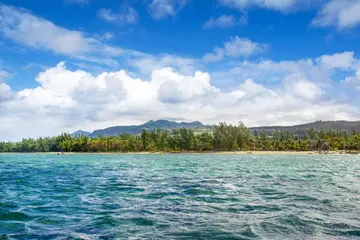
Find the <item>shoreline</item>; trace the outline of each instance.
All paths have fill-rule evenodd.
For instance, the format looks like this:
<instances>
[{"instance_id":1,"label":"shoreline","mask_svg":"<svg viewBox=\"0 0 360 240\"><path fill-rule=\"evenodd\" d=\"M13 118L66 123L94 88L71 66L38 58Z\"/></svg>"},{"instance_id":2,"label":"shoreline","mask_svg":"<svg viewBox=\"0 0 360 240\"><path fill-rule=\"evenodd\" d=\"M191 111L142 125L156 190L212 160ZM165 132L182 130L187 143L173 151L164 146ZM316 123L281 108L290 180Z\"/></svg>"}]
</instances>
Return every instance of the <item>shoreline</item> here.
<instances>
[{"instance_id":1,"label":"shoreline","mask_svg":"<svg viewBox=\"0 0 360 240\"><path fill-rule=\"evenodd\" d=\"M360 152L348 153L336 151L321 152L317 151L221 151L217 152L64 152L63 154L60 152L4 152L0 153L1 154L38 154L61 155L79 155L83 154L105 155L151 155L176 154L197 154L220 155L360 155Z\"/></svg>"}]
</instances>

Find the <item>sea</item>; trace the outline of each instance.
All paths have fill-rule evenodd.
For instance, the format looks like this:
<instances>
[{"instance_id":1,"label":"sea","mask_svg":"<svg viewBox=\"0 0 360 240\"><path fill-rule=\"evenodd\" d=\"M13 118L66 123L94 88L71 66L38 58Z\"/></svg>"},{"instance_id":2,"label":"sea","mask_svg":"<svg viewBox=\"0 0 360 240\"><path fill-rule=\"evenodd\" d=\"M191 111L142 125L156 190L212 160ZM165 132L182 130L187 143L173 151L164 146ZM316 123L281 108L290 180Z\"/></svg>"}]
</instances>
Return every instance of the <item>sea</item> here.
<instances>
[{"instance_id":1,"label":"sea","mask_svg":"<svg viewBox=\"0 0 360 240\"><path fill-rule=\"evenodd\" d=\"M63 155L49 154L0 154L0 239L153 239L360 239L360 156L342 155L301 155L171 154L67 154Z\"/></svg>"}]
</instances>

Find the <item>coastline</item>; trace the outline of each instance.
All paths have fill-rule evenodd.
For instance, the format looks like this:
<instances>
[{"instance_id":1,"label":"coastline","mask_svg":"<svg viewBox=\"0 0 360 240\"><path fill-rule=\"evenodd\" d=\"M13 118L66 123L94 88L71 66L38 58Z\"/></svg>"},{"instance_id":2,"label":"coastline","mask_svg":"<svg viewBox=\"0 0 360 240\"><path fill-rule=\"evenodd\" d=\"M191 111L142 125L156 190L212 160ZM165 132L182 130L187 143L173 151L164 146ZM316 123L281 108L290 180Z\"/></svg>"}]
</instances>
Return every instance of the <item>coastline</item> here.
<instances>
[{"instance_id":1,"label":"coastline","mask_svg":"<svg viewBox=\"0 0 360 240\"><path fill-rule=\"evenodd\" d=\"M60 152L4 152L0 154L39 154L62 155L76 155L80 154L109 155L113 154L124 155L152 155L175 154L197 154L220 155L360 155L360 152L348 153L336 151L323 152L315 151L230 151L208 152L194 152L188 151L190 152L64 152L63 154Z\"/></svg>"}]
</instances>

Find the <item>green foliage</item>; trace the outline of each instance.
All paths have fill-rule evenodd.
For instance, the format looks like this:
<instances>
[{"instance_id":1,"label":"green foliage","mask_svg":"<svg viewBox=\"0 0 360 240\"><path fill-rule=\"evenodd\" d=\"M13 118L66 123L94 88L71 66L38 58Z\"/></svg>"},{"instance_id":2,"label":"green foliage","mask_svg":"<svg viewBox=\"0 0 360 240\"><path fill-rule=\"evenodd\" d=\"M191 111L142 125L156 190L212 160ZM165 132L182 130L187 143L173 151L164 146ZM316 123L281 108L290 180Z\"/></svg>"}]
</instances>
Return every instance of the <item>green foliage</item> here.
<instances>
[{"instance_id":1,"label":"green foliage","mask_svg":"<svg viewBox=\"0 0 360 240\"><path fill-rule=\"evenodd\" d=\"M219 125L215 127L213 135L214 137L214 149L222 151L242 150L246 150L248 149L250 144L249 145L250 139L254 138L253 137L250 133L250 131L245 127L243 123L240 122L238 126L229 125L225 123L220 123Z\"/></svg>"},{"instance_id":2,"label":"green foliage","mask_svg":"<svg viewBox=\"0 0 360 240\"><path fill-rule=\"evenodd\" d=\"M127 134L121 134L118 136L100 137L90 138L86 136L71 137L69 134L65 133L55 137L51 137L34 139L30 138L17 142L0 142L0 152L57 152L61 151L68 152L143 152L148 151L152 152L163 151L167 152L194 151L204 152L215 151L219 151L256 150L260 151L267 150L297 151L320 150L349 150L360 151L360 134L355 131L348 132L344 131L325 130L317 131L313 129L308 129L302 138L291 132L275 130L270 137L266 131L251 133L242 122L235 126L230 124L222 123L214 127L213 132L195 132L191 129L182 128L171 130L157 129L150 132L144 129L140 136Z\"/></svg>"}]
</instances>

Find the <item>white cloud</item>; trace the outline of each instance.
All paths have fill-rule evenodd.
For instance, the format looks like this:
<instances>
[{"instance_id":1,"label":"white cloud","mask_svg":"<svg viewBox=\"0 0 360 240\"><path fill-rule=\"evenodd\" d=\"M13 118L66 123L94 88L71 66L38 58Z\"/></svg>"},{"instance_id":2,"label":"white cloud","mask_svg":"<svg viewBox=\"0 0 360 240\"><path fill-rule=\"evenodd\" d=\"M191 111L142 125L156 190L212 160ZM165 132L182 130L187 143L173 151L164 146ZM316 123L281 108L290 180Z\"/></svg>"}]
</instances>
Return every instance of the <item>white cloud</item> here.
<instances>
[{"instance_id":1,"label":"white cloud","mask_svg":"<svg viewBox=\"0 0 360 240\"><path fill-rule=\"evenodd\" d=\"M170 68L153 69L150 79L143 79L132 77L126 72L122 70L115 72L104 72L95 76L83 70L72 71L66 68L64 62L39 74L36 80L39 86L14 92L7 86L1 85L0 91L8 94L6 100L2 100L0 104L0 135L3 140L52 135L65 131L73 131L77 129L91 130L121 124L139 124L150 119L178 119L190 121L198 120L207 123L216 123L220 121L226 121L235 123L240 120L251 126L273 124L294 124L317 120L335 120L344 119L352 120L360 118L360 109L350 104L340 103L333 99L322 85L307 78L305 74L289 74L281 79L281 84L270 85L261 83L249 78L238 78L238 86L226 91L214 86L209 73L197 71L193 74L181 74ZM274 71L286 68L280 63L273 63ZM260 62L257 66L257 71L264 71L266 64Z\"/></svg>"},{"instance_id":2,"label":"white cloud","mask_svg":"<svg viewBox=\"0 0 360 240\"><path fill-rule=\"evenodd\" d=\"M205 29L206 30L214 28L229 28L233 27L238 24L243 24L247 22L244 22L244 18L241 18L238 22L236 19L233 15L221 15L220 17L216 18L210 18L205 24L204 22L203 29Z\"/></svg>"},{"instance_id":3,"label":"white cloud","mask_svg":"<svg viewBox=\"0 0 360 240\"><path fill-rule=\"evenodd\" d=\"M210 83L210 74L201 72L196 72L194 76L186 76L176 73L170 68L164 68L164 69L153 71L151 83L158 86L158 100L164 103L176 104L188 102L199 101L205 103L207 96L211 96L220 91L214 87Z\"/></svg>"},{"instance_id":4,"label":"white cloud","mask_svg":"<svg viewBox=\"0 0 360 240\"><path fill-rule=\"evenodd\" d=\"M254 7L259 7L271 9L281 11L287 11L299 6L306 4L307 4L311 1L301 0L218 0L219 3L223 5L231 7L240 9L244 9Z\"/></svg>"},{"instance_id":5,"label":"white cloud","mask_svg":"<svg viewBox=\"0 0 360 240\"><path fill-rule=\"evenodd\" d=\"M219 4L241 10L252 8L263 8L270 9L286 13L301 9L306 9L314 7L318 7L320 4L324 3L323 5L312 22L312 25L316 27L336 26L340 30L356 27L360 24L360 15L358 14L360 11L360 1L356 0L287 0L218 0Z\"/></svg>"},{"instance_id":6,"label":"white cloud","mask_svg":"<svg viewBox=\"0 0 360 240\"><path fill-rule=\"evenodd\" d=\"M257 43L245 38L241 38L237 36L236 37L231 39L231 41L225 43L224 46L225 53L227 56L234 57L245 56L249 56L255 53L264 51L265 50L265 46L260 45L262 44Z\"/></svg>"},{"instance_id":7,"label":"white cloud","mask_svg":"<svg viewBox=\"0 0 360 240\"><path fill-rule=\"evenodd\" d=\"M214 49L214 53L207 53L203 56L203 60L206 62L215 62L223 60L224 56L224 50L223 48L215 47Z\"/></svg>"},{"instance_id":8,"label":"white cloud","mask_svg":"<svg viewBox=\"0 0 360 240\"><path fill-rule=\"evenodd\" d=\"M215 47L214 49L214 53L208 53L204 55L203 59L207 62L211 62L218 61L222 60L225 56L230 57L236 58L239 57L247 57L252 55L258 53L266 51L267 47L266 45L257 43L250 40L246 38L241 38L237 36L236 36L232 38L231 37L230 41L224 43L224 44L223 48Z\"/></svg>"},{"instance_id":9,"label":"white cloud","mask_svg":"<svg viewBox=\"0 0 360 240\"><path fill-rule=\"evenodd\" d=\"M148 9L149 7L149 12L152 17L156 19L160 19L165 18L171 16L176 16L189 1L190 0L148 0L149 2Z\"/></svg>"},{"instance_id":10,"label":"white cloud","mask_svg":"<svg viewBox=\"0 0 360 240\"><path fill-rule=\"evenodd\" d=\"M139 17L138 18L138 14L135 9L129 6L124 6L120 12L114 12L110 9L103 8L98 11L98 16L104 20L108 22L114 22L118 24L123 25L133 24L137 22Z\"/></svg>"},{"instance_id":11,"label":"white cloud","mask_svg":"<svg viewBox=\"0 0 360 240\"><path fill-rule=\"evenodd\" d=\"M355 90L360 92L360 60L355 58L354 56L354 52L344 52L342 53L338 53L331 55L324 55L316 59L316 60L322 67L331 71L334 72L339 69L344 71L351 72L354 74L349 76L348 76L342 81L341 82L346 86L352 87Z\"/></svg>"},{"instance_id":12,"label":"white cloud","mask_svg":"<svg viewBox=\"0 0 360 240\"><path fill-rule=\"evenodd\" d=\"M322 86L331 87L333 84L332 79L333 77L337 78L342 75L348 76L358 69L360 69L360 64L359 60L354 58L354 52L344 52L331 55L324 55L314 59L302 59L294 61L274 61L270 60L256 61L249 61L247 60L233 63L225 68L220 65L220 68L214 69L213 68L212 77L217 86L224 88L228 88L232 86L242 79L251 78L263 84L278 84L287 78L294 77L318 84ZM340 89L333 89L334 93L341 92Z\"/></svg>"},{"instance_id":13,"label":"white cloud","mask_svg":"<svg viewBox=\"0 0 360 240\"><path fill-rule=\"evenodd\" d=\"M0 81L0 105L3 101L4 102L10 99L11 99L11 98L13 94L10 88L11 87L6 84Z\"/></svg>"},{"instance_id":14,"label":"white cloud","mask_svg":"<svg viewBox=\"0 0 360 240\"><path fill-rule=\"evenodd\" d=\"M293 96L297 96L304 99L309 100L315 100L319 98L324 92L323 91L319 86L314 83L302 78L302 76L298 76L295 74L289 76L285 78L284 83L285 81L285 86L290 94L291 92Z\"/></svg>"},{"instance_id":15,"label":"white cloud","mask_svg":"<svg viewBox=\"0 0 360 240\"><path fill-rule=\"evenodd\" d=\"M342 52L344 53L339 53L331 55L324 55L317 59L321 64L328 68L337 68L346 70L352 67L355 60L354 57L354 53L352 52Z\"/></svg>"},{"instance_id":16,"label":"white cloud","mask_svg":"<svg viewBox=\"0 0 360 240\"><path fill-rule=\"evenodd\" d=\"M318 27L324 27L334 25L340 30L348 28L357 27L360 23L360 1L354 0L332 0L325 4L324 7L318 13L316 18L312 21L312 25Z\"/></svg>"},{"instance_id":17,"label":"white cloud","mask_svg":"<svg viewBox=\"0 0 360 240\"><path fill-rule=\"evenodd\" d=\"M344 81L343 79L342 83L348 86L353 87L356 91L360 92L360 68L356 71L355 75L347 77Z\"/></svg>"},{"instance_id":18,"label":"white cloud","mask_svg":"<svg viewBox=\"0 0 360 240\"><path fill-rule=\"evenodd\" d=\"M58 54L65 55L70 57L102 64L113 65L113 66L118 64L111 58L115 56L120 56L131 51L122 49L117 47L113 47L102 43L97 39L91 37L87 37L83 32L73 30L69 30L58 26L47 20L33 15L26 10L4 5L0 5L0 30L4 35L4 36L27 46L39 49L51 51Z\"/></svg>"},{"instance_id":19,"label":"white cloud","mask_svg":"<svg viewBox=\"0 0 360 240\"><path fill-rule=\"evenodd\" d=\"M65 29L56 25L49 21L33 15L24 9L20 9L4 5L0 5L0 31L7 37L27 46L42 50L46 50L83 61L92 62L103 66L105 65L118 68L120 64L127 67L134 68L138 71L145 74L150 74L154 68L172 67L182 73L193 73L196 60L167 54L152 55L132 50L111 46L100 41L100 39L107 40L113 38L113 34L107 33L96 38L86 36L83 32Z\"/></svg>"}]
</instances>

